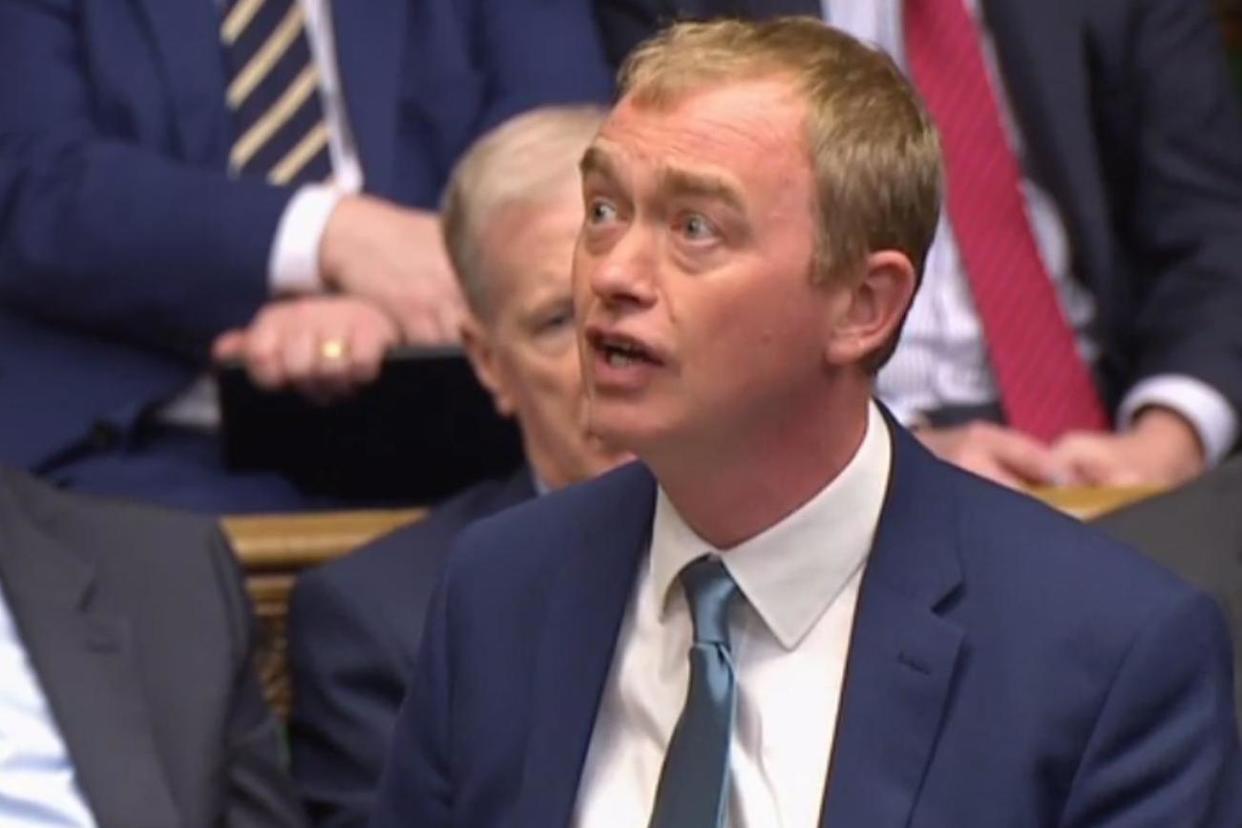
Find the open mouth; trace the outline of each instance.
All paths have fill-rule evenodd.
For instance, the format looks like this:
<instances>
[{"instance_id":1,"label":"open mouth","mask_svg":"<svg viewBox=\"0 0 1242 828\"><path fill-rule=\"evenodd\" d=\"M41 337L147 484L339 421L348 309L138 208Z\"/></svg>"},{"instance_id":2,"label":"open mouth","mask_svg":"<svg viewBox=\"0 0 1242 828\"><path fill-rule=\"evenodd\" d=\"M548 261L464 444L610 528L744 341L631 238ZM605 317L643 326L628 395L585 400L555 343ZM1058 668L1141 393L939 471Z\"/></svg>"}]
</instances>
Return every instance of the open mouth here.
<instances>
[{"instance_id":1,"label":"open mouth","mask_svg":"<svg viewBox=\"0 0 1242 828\"><path fill-rule=\"evenodd\" d=\"M590 344L610 367L622 368L640 364L658 365L662 362L652 351L640 342L630 337L613 333L593 332L589 335Z\"/></svg>"}]
</instances>

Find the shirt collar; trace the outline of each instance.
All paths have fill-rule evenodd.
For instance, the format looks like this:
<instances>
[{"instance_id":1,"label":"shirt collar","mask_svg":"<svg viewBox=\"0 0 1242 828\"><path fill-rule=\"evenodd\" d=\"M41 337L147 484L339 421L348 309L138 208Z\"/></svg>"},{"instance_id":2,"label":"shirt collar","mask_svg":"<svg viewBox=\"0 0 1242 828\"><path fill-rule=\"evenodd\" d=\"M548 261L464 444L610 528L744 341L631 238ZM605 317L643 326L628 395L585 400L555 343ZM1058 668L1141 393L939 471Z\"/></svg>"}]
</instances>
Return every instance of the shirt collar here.
<instances>
[{"instance_id":1,"label":"shirt collar","mask_svg":"<svg viewBox=\"0 0 1242 828\"><path fill-rule=\"evenodd\" d=\"M530 471L533 487L537 496L542 496L550 493L552 489L535 470L532 464Z\"/></svg>"},{"instance_id":2,"label":"shirt collar","mask_svg":"<svg viewBox=\"0 0 1242 828\"><path fill-rule=\"evenodd\" d=\"M652 582L663 608L681 569L701 554L719 554L744 596L785 650L794 649L863 564L870 551L888 483L892 451L890 434L876 404L870 403L865 435L857 452L844 469L817 494L791 514L753 538L726 551L718 550L697 536L678 513L661 487L658 493L652 532L651 558Z\"/></svg>"}]
</instances>

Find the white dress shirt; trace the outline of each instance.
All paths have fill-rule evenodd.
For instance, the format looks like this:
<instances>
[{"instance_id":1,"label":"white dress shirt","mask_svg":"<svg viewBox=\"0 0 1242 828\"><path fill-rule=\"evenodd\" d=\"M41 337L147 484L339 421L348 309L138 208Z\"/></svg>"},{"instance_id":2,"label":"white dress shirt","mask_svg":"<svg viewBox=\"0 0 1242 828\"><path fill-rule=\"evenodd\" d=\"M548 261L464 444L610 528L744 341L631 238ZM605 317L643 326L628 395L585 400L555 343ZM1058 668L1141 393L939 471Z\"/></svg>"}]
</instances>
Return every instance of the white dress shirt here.
<instances>
[{"instance_id":1,"label":"white dress shirt","mask_svg":"<svg viewBox=\"0 0 1242 828\"><path fill-rule=\"evenodd\" d=\"M890 471L891 438L877 407L870 405L866 435L854 458L834 480L795 512L753 538L728 550L716 550L686 525L662 490L658 494L649 553L641 567L622 628L583 770L574 819L575 828L639 828L648 824L664 756L687 694L692 626L678 574L685 565L706 553L719 555L745 598L734 603L729 625L737 682L737 706L730 750L730 774L727 824L735 828L803 828L818 824L859 588L876 529Z\"/></svg>"},{"instance_id":2,"label":"white dress shirt","mask_svg":"<svg viewBox=\"0 0 1242 828\"><path fill-rule=\"evenodd\" d=\"M288 203L279 221L268 259L268 281L272 294L315 292L323 287L319 273L318 250L331 213L344 195L360 192L364 181L363 172L347 116L336 56L334 33L329 0L297 0L303 8L308 45L319 73L319 92L329 137L329 150L333 172L332 182L301 186ZM204 375L160 410L159 419L165 423L207 431L219 428L219 404L214 382ZM214 0L218 6L224 6L224 0Z\"/></svg>"},{"instance_id":3,"label":"white dress shirt","mask_svg":"<svg viewBox=\"0 0 1242 828\"><path fill-rule=\"evenodd\" d=\"M898 349L878 376L878 395L905 423L915 421L921 413L949 406L995 403L999 395L988 359L982 327L947 213L943 215L928 257L923 282L908 315ZM1220 392L1199 380L1187 376L1163 375L1145 379L1129 390L1117 414L1118 424L1127 424L1143 406L1158 404L1176 410L1193 424L1204 446L1209 464L1216 464L1234 443L1238 427L1237 415ZM1050 196L1025 174L1023 182L1027 211L1043 264L1053 281L1066 317L1077 334L1079 349L1089 363L1098 355L1098 345L1089 338L1089 326L1095 315L1094 298L1073 276L1068 235L1061 216ZM888 52L901 67L906 67L901 0L823 0L825 19L832 25ZM984 25L984 57L1003 120L1019 161L1024 161L1024 147L1000 76L993 42ZM978 0L965 0L971 13L978 15Z\"/></svg>"},{"instance_id":4,"label":"white dress shirt","mask_svg":"<svg viewBox=\"0 0 1242 828\"><path fill-rule=\"evenodd\" d=\"M5 599L0 590L0 826L7 828L94 828L95 822L77 784L73 765Z\"/></svg>"},{"instance_id":5,"label":"white dress shirt","mask_svg":"<svg viewBox=\"0 0 1242 828\"><path fill-rule=\"evenodd\" d=\"M299 0L305 11L305 26L311 53L319 71L321 100L329 136L329 148L333 171L332 183L302 186L287 206L281 218L269 261L269 278L274 292L313 291L322 287L319 275L318 250L329 217L342 196L360 192L364 181L362 168L348 120L336 55L330 0Z\"/></svg>"}]
</instances>

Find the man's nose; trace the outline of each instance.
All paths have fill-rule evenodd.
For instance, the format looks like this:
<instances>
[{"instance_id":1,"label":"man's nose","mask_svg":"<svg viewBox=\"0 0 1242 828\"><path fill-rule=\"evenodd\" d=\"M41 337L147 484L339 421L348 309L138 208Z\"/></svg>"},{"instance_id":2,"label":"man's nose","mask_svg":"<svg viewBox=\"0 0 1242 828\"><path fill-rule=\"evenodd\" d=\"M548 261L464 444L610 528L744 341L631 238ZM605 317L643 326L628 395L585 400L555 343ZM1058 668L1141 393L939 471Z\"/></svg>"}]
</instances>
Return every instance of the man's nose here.
<instances>
[{"instance_id":1,"label":"man's nose","mask_svg":"<svg viewBox=\"0 0 1242 828\"><path fill-rule=\"evenodd\" d=\"M591 290L604 305L619 309L629 306L636 307L647 307L654 303L656 295L655 283L657 270L656 242L652 234L639 227L631 227L627 233L606 253L597 260L589 275Z\"/></svg>"}]
</instances>

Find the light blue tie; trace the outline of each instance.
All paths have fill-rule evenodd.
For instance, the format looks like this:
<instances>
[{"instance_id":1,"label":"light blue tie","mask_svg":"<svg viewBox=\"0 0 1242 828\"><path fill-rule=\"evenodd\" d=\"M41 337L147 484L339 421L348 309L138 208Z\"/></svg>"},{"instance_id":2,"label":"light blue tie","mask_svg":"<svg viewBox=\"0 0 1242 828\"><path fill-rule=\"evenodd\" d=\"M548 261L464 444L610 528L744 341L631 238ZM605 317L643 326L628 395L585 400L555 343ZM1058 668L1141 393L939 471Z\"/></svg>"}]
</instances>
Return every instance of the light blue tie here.
<instances>
[{"instance_id":1,"label":"light blue tie","mask_svg":"<svg viewBox=\"0 0 1242 828\"><path fill-rule=\"evenodd\" d=\"M650 828L721 828L725 821L730 739L736 699L735 676L728 631L728 607L739 590L719 558L705 556L686 565L679 577L690 607L695 637L689 652L690 678L686 702L671 739L660 776Z\"/></svg>"}]
</instances>

